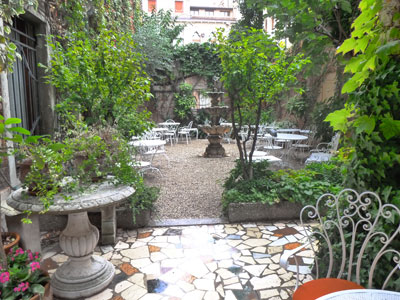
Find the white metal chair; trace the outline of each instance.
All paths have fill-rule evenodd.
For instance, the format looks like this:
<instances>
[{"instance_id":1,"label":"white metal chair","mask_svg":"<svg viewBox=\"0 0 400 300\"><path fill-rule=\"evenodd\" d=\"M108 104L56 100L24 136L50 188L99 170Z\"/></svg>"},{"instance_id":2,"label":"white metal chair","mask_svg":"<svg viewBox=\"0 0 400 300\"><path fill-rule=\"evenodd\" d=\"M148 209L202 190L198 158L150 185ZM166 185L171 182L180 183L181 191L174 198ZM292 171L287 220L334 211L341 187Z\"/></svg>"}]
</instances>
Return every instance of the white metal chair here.
<instances>
[{"instance_id":1,"label":"white metal chair","mask_svg":"<svg viewBox=\"0 0 400 300\"><path fill-rule=\"evenodd\" d=\"M275 144L275 138L269 134L265 134L260 138L259 139L264 142L264 146L263 144L262 149L266 150L267 152L271 152L279 150L281 150L284 148L281 146L279 146Z\"/></svg>"},{"instance_id":2,"label":"white metal chair","mask_svg":"<svg viewBox=\"0 0 400 300\"><path fill-rule=\"evenodd\" d=\"M150 155L147 153L148 149L144 147L140 147L135 149L135 157L133 162L132 163L132 167L137 169L142 178L147 171L156 172L162 177L163 176L161 172L158 168L154 167L152 163L154 156L154 154Z\"/></svg>"},{"instance_id":3,"label":"white metal chair","mask_svg":"<svg viewBox=\"0 0 400 300\"><path fill-rule=\"evenodd\" d=\"M186 141L186 144L188 144L190 139L190 132L188 128L186 127L180 127L179 129L178 127L177 134L177 139L179 142L179 137L184 137Z\"/></svg>"},{"instance_id":4,"label":"white metal chair","mask_svg":"<svg viewBox=\"0 0 400 300\"><path fill-rule=\"evenodd\" d=\"M187 131L188 129L190 133L195 132L196 136L196 139L198 139L198 128L194 128L193 125L193 121L190 121L186 127Z\"/></svg>"},{"instance_id":5,"label":"white metal chair","mask_svg":"<svg viewBox=\"0 0 400 300\"><path fill-rule=\"evenodd\" d=\"M190 140L192 131L196 133L196 139L198 139L198 129L196 128L192 128L193 122L194 121L190 121L187 126L183 126L179 128L178 127L177 137L179 141L179 137L185 137L187 145Z\"/></svg>"},{"instance_id":6,"label":"white metal chair","mask_svg":"<svg viewBox=\"0 0 400 300\"><path fill-rule=\"evenodd\" d=\"M330 143L319 143L315 149L310 150L311 156L306 159L305 164L316 162L320 163L321 162L325 162L330 160L337 150L339 145L340 138L340 134L338 131L333 137Z\"/></svg>"},{"instance_id":7,"label":"white metal chair","mask_svg":"<svg viewBox=\"0 0 400 300\"><path fill-rule=\"evenodd\" d=\"M168 124L167 125L166 126L168 130L163 134L166 139L170 141L171 146L173 145L174 141L177 142L177 130L178 126L174 120L170 119L169 119L164 122ZM171 123L169 124L167 123Z\"/></svg>"},{"instance_id":8,"label":"white metal chair","mask_svg":"<svg viewBox=\"0 0 400 300\"><path fill-rule=\"evenodd\" d=\"M346 289L371 288L378 288L385 289L393 278L396 271L400 272L400 253L398 247L400 236L400 209L392 204L383 204L380 198L376 193L367 191L360 194L353 189L344 189L336 195L330 194L324 194L317 200L316 205L307 205L301 210L300 221L302 226L308 225L303 232L308 242L292 250L285 250L280 259L280 265L287 270L297 272L296 289L292 300L299 300L303 299L312 300L327 294ZM305 272L302 263L302 255L304 251L312 252L316 258L313 269L316 280L309 281L299 287L299 271ZM310 232L308 221L316 220L317 224ZM375 276L377 272L380 276L380 282ZM387 274L382 274L383 266ZM318 250L321 260L317 259Z\"/></svg>"}]
</instances>

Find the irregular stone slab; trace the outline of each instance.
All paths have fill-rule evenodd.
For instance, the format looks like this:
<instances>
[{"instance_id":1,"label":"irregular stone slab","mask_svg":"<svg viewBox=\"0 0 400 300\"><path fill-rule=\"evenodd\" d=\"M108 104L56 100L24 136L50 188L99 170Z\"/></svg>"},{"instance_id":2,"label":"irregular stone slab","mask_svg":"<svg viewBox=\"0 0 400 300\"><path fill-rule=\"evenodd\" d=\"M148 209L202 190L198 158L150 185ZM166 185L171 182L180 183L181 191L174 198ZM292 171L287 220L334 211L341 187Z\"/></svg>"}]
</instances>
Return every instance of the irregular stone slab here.
<instances>
[{"instance_id":1,"label":"irregular stone slab","mask_svg":"<svg viewBox=\"0 0 400 300\"><path fill-rule=\"evenodd\" d=\"M121 295L123 298L124 299L137 300L139 299L147 293L147 290L137 285L133 285L133 286L127 289L121 293Z\"/></svg>"},{"instance_id":2,"label":"irregular stone slab","mask_svg":"<svg viewBox=\"0 0 400 300\"><path fill-rule=\"evenodd\" d=\"M278 290L277 289L274 289L270 290L261 290L260 293L261 299L270 299L271 297L278 296L279 294Z\"/></svg>"},{"instance_id":3,"label":"irregular stone slab","mask_svg":"<svg viewBox=\"0 0 400 300\"><path fill-rule=\"evenodd\" d=\"M259 277L265 269L268 266L264 265L254 265L250 266L244 266L243 269L244 269L252 275L256 277Z\"/></svg>"},{"instance_id":4,"label":"irregular stone slab","mask_svg":"<svg viewBox=\"0 0 400 300\"><path fill-rule=\"evenodd\" d=\"M269 289L275 287L279 287L281 283L281 279L276 274L272 274L261 278L257 277L254 277L250 279L250 281L254 289L254 290L258 290Z\"/></svg>"},{"instance_id":5,"label":"irregular stone slab","mask_svg":"<svg viewBox=\"0 0 400 300\"><path fill-rule=\"evenodd\" d=\"M265 246L271 243L270 242L270 241L262 239L260 239L250 238L243 242L243 244L247 245L251 247Z\"/></svg>"},{"instance_id":6,"label":"irregular stone slab","mask_svg":"<svg viewBox=\"0 0 400 300\"><path fill-rule=\"evenodd\" d=\"M149 250L147 246L143 246L141 247L140 247L132 249L132 248L120 251L121 255L122 255L131 259L139 259L151 257L150 256Z\"/></svg>"},{"instance_id":7,"label":"irregular stone slab","mask_svg":"<svg viewBox=\"0 0 400 300\"><path fill-rule=\"evenodd\" d=\"M208 279L195 279L193 283L196 288L196 289L200 290L209 291L214 291L215 289L214 280Z\"/></svg>"}]
</instances>

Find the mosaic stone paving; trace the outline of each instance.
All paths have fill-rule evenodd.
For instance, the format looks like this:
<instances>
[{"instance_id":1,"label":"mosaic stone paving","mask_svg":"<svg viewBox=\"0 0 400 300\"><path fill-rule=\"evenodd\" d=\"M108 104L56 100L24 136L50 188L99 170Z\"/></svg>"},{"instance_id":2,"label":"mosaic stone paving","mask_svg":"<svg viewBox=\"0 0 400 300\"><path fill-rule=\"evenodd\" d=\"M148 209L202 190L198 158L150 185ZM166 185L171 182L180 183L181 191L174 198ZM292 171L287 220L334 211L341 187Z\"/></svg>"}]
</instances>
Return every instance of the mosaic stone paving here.
<instances>
[{"instance_id":1,"label":"mosaic stone paving","mask_svg":"<svg viewBox=\"0 0 400 300\"><path fill-rule=\"evenodd\" d=\"M100 246L95 249L95 254L100 255L111 261L116 267L116 275L113 281L104 292L86 299L91 300L137 300L211 300L224 299L228 300L289 299L295 285L296 275L281 268L279 264L279 258L284 251L298 247L304 236L304 229L296 224L273 223L275 224L235 224L192 226L161 228L147 228L129 231L118 230L117 237L118 241L115 246ZM310 280L309 266L313 261L311 251L306 250L298 254L298 260L302 263L300 279L303 283ZM56 267L68 259L63 253L54 251L44 254L46 266L50 274L54 273ZM295 266L291 264L291 269L295 271Z\"/></svg>"}]
</instances>

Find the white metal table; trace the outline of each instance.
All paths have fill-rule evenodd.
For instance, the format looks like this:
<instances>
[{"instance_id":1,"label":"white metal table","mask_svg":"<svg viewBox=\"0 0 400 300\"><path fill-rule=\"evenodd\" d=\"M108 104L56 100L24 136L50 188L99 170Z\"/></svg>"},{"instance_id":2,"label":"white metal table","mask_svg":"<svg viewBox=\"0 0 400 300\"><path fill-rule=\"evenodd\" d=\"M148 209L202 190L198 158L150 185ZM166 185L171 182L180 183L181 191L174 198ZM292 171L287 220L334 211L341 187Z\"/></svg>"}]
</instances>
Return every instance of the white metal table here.
<instances>
[{"instance_id":1,"label":"white metal table","mask_svg":"<svg viewBox=\"0 0 400 300\"><path fill-rule=\"evenodd\" d=\"M347 290L331 293L327 295L318 298L315 300L400 300L400 293L390 291L374 289L357 289L353 290Z\"/></svg>"},{"instance_id":2,"label":"white metal table","mask_svg":"<svg viewBox=\"0 0 400 300\"><path fill-rule=\"evenodd\" d=\"M298 129L277 129L277 132L280 133L298 133L302 130Z\"/></svg>"},{"instance_id":3,"label":"white metal table","mask_svg":"<svg viewBox=\"0 0 400 300\"><path fill-rule=\"evenodd\" d=\"M173 122L175 123L169 122L160 122L162 123L158 123L158 125L163 127L174 126L178 126L181 124L178 122Z\"/></svg>"},{"instance_id":4,"label":"white metal table","mask_svg":"<svg viewBox=\"0 0 400 300\"><path fill-rule=\"evenodd\" d=\"M303 135L295 134L281 133L277 133L277 136L274 138L283 142L287 142L287 145L286 150L283 156L284 156L288 157L291 149L292 144L295 143L308 139L308 137Z\"/></svg>"},{"instance_id":5,"label":"white metal table","mask_svg":"<svg viewBox=\"0 0 400 300\"><path fill-rule=\"evenodd\" d=\"M137 140L130 143L135 147L160 147L166 144L165 140Z\"/></svg>"}]
</instances>

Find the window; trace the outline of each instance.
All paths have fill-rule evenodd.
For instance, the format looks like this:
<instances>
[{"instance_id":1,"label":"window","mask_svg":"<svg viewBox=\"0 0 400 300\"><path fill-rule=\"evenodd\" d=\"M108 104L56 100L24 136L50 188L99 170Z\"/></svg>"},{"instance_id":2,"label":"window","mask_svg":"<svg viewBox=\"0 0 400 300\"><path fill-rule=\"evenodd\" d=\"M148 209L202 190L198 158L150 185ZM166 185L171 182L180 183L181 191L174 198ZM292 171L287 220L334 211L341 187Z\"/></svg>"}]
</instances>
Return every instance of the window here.
<instances>
[{"instance_id":1,"label":"window","mask_svg":"<svg viewBox=\"0 0 400 300\"><path fill-rule=\"evenodd\" d=\"M205 15L208 16L214 16L214 10L212 10L206 9L205 11Z\"/></svg>"},{"instance_id":2,"label":"window","mask_svg":"<svg viewBox=\"0 0 400 300\"><path fill-rule=\"evenodd\" d=\"M175 1L175 12L178 13L183 13L183 1Z\"/></svg>"},{"instance_id":3,"label":"window","mask_svg":"<svg viewBox=\"0 0 400 300\"><path fill-rule=\"evenodd\" d=\"M198 16L200 13L199 9L191 9L190 12L191 15L194 16Z\"/></svg>"},{"instance_id":4,"label":"window","mask_svg":"<svg viewBox=\"0 0 400 300\"><path fill-rule=\"evenodd\" d=\"M211 107L211 99L208 97L204 95L200 94L200 98L199 96L200 103L199 108Z\"/></svg>"},{"instance_id":5,"label":"window","mask_svg":"<svg viewBox=\"0 0 400 300\"><path fill-rule=\"evenodd\" d=\"M148 11L151 12L154 10L156 10L156 0L148 0Z\"/></svg>"},{"instance_id":6,"label":"window","mask_svg":"<svg viewBox=\"0 0 400 300\"><path fill-rule=\"evenodd\" d=\"M220 11L220 15L225 17L229 17L230 15L230 11Z\"/></svg>"}]
</instances>

